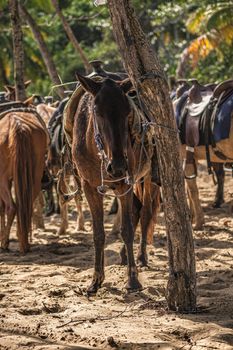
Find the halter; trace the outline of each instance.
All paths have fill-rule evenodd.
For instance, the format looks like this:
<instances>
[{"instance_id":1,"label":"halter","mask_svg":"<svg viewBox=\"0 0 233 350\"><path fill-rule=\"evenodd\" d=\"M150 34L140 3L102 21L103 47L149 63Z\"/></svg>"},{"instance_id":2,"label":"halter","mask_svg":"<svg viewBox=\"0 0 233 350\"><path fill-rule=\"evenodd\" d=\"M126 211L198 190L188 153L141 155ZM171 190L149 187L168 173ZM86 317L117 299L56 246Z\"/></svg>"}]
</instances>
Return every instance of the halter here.
<instances>
[{"instance_id":1,"label":"halter","mask_svg":"<svg viewBox=\"0 0 233 350\"><path fill-rule=\"evenodd\" d=\"M130 187L123 194L119 195L111 195L109 196L116 197L121 197L125 195L129 192L130 192L133 186L133 182L130 178L130 177L127 170L126 175L126 176L117 179L107 180L109 179L104 179L104 165L106 171L106 164L108 164L110 160L109 159L104 149L104 145L99 129L96 118L96 106L94 106L93 109L93 118L94 136L95 142L98 150L98 154L101 161L100 171L101 177L101 185L97 187L97 189L98 193L104 196L109 188L109 186L108 185L104 185L105 182L112 183L117 183L122 181L125 180L125 183L129 185Z\"/></svg>"}]
</instances>

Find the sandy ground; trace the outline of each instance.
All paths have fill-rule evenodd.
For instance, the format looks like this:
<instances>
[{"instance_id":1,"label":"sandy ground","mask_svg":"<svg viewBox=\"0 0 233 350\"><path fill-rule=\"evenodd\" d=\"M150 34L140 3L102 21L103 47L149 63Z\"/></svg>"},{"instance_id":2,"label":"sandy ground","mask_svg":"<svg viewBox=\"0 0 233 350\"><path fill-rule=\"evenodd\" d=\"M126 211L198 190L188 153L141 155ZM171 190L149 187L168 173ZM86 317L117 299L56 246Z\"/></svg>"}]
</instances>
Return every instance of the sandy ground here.
<instances>
[{"instance_id":1,"label":"sandy ground","mask_svg":"<svg viewBox=\"0 0 233 350\"><path fill-rule=\"evenodd\" d=\"M216 349L233 349L233 218L229 210L233 181L231 174L227 174L225 193L226 204L219 209L211 209L215 189L212 180L204 171L199 178L199 186L206 219L204 231L194 231L197 267L198 295L198 312L192 315L171 313L166 308L165 293L168 271L166 240L163 212L159 214L158 222L154 236L154 244L149 247L149 269L140 270L140 279L144 287L143 291L128 295L124 289L126 269L119 265L119 253L121 242L110 234L113 216L106 216L106 231L107 237L105 253L106 259L106 280L96 296L88 298L85 291L91 280L93 261L93 245L89 210L85 204L86 232L75 232L75 223L76 211L70 208L70 222L69 233L59 237L56 232L59 225L59 217L45 218L46 231L34 231L31 252L24 256L20 256L14 228L12 233L9 253L0 252L0 349L9 350L21 349L48 350L89 349L169 349L197 350ZM106 213L111 201L106 200Z\"/></svg>"}]
</instances>

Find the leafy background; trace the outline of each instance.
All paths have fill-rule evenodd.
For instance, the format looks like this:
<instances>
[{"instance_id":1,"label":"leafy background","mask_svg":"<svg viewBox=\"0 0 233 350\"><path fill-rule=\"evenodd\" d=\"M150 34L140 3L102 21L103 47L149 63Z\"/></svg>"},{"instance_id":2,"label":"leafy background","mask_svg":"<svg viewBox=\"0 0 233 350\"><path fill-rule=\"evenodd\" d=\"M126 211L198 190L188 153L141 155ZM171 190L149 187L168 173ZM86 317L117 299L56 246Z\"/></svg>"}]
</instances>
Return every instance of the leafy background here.
<instances>
[{"instance_id":1,"label":"leafy background","mask_svg":"<svg viewBox=\"0 0 233 350\"><path fill-rule=\"evenodd\" d=\"M144 30L153 46L168 76L177 74L177 68L180 67L180 74L187 78L196 77L203 83L217 82L233 77L233 1L200 0L202 1L181 0L173 1L134 0L133 5ZM59 4L78 41L89 61L95 59L100 59L105 63L106 70L118 71L124 69L118 50L114 40L107 6L94 6L92 0L62 0ZM52 55L62 82L75 81L75 71L85 73L82 61L65 34L62 24L50 0L22 0L24 5L36 21ZM30 88L32 93L48 94L51 90L52 85L36 42L26 21L22 18L24 37L25 61L26 79L33 80ZM5 84L13 84L13 62L11 28L9 12L7 1L0 0L0 40L1 44L0 57L0 91Z\"/></svg>"}]
</instances>

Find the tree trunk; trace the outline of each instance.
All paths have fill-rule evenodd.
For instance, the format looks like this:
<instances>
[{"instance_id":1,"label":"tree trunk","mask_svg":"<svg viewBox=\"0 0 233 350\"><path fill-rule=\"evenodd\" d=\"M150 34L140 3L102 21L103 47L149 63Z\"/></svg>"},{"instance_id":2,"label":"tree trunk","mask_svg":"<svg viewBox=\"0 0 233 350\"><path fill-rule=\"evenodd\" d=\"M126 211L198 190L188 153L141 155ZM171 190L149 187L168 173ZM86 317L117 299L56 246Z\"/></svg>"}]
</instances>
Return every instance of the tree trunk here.
<instances>
[{"instance_id":1,"label":"tree trunk","mask_svg":"<svg viewBox=\"0 0 233 350\"><path fill-rule=\"evenodd\" d=\"M26 20L30 27L37 42L43 59L49 74L51 80L54 85L58 85L62 83L61 82L54 62L42 35L38 26L34 19L31 16L22 3L20 5L20 10L22 15ZM64 98L65 96L65 92L64 94L65 89L63 85L57 88L58 96L59 94L60 98Z\"/></svg>"},{"instance_id":2,"label":"tree trunk","mask_svg":"<svg viewBox=\"0 0 233 350\"><path fill-rule=\"evenodd\" d=\"M85 68L87 74L88 73L92 71L92 68L88 61L85 54L77 40L69 24L63 14L60 8L57 0L51 0L52 3L55 9L58 16L61 20L65 31L69 39L80 56Z\"/></svg>"},{"instance_id":3,"label":"tree trunk","mask_svg":"<svg viewBox=\"0 0 233 350\"><path fill-rule=\"evenodd\" d=\"M147 113L154 125L155 136L164 201L164 209L166 225L168 245L169 263L169 278L167 288L167 297L168 305L170 309L182 312L190 312L196 310L196 282L194 249L189 210L186 199L184 184L184 177L179 150L179 143L178 134L168 89L168 85L164 74L154 53L143 32L132 7L129 0L108 0L108 5L112 21L114 35L122 56L127 71L138 93L144 107Z\"/></svg>"},{"instance_id":4,"label":"tree trunk","mask_svg":"<svg viewBox=\"0 0 233 350\"><path fill-rule=\"evenodd\" d=\"M26 95L24 83L24 61L23 38L23 34L21 26L21 22L19 14L19 5L18 0L9 0L9 6L11 18L12 28L13 45L14 63L14 76L16 92L16 100L22 101L26 100Z\"/></svg>"}]
</instances>

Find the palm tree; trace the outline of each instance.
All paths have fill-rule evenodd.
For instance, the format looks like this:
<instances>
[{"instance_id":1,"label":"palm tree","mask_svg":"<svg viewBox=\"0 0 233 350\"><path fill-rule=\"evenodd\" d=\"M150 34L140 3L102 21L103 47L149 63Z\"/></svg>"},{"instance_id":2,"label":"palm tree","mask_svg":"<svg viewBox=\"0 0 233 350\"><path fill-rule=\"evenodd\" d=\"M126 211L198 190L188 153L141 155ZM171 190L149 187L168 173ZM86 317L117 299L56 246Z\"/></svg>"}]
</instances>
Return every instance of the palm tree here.
<instances>
[{"instance_id":1,"label":"palm tree","mask_svg":"<svg viewBox=\"0 0 233 350\"><path fill-rule=\"evenodd\" d=\"M61 83L55 64L51 55L48 49L47 45L39 28L36 22L32 17L23 4L21 2L20 7L20 11L22 15L26 20L31 29L32 32L40 50L42 57L44 61L49 74L50 78L54 85L60 85ZM65 89L62 85L57 88L58 93L61 98L65 98L65 92L64 94Z\"/></svg>"},{"instance_id":2,"label":"palm tree","mask_svg":"<svg viewBox=\"0 0 233 350\"><path fill-rule=\"evenodd\" d=\"M193 68L196 66L200 60L205 58L214 50L220 51L221 44L225 43L230 46L233 41L233 6L232 1L224 1L224 2L215 4L211 3L207 6L202 6L195 10L189 18L186 24L188 31L193 34L198 35L198 37L192 41L189 45L182 53L177 72L178 77L183 77L187 63L190 62Z\"/></svg>"},{"instance_id":3,"label":"palm tree","mask_svg":"<svg viewBox=\"0 0 233 350\"><path fill-rule=\"evenodd\" d=\"M92 70L87 58L85 54L75 36L70 26L62 12L59 6L58 1L59 0L51 0L52 3L56 11L56 13L61 20L62 23L65 31L69 39L80 56L81 59L84 65L86 72L87 73Z\"/></svg>"},{"instance_id":4,"label":"palm tree","mask_svg":"<svg viewBox=\"0 0 233 350\"><path fill-rule=\"evenodd\" d=\"M12 27L13 48L14 60L14 76L16 91L16 99L22 101L26 99L26 95L24 81L24 61L23 38L23 34L21 26L21 22L19 12L19 0L9 0L9 5Z\"/></svg>"}]
</instances>

